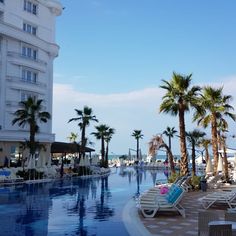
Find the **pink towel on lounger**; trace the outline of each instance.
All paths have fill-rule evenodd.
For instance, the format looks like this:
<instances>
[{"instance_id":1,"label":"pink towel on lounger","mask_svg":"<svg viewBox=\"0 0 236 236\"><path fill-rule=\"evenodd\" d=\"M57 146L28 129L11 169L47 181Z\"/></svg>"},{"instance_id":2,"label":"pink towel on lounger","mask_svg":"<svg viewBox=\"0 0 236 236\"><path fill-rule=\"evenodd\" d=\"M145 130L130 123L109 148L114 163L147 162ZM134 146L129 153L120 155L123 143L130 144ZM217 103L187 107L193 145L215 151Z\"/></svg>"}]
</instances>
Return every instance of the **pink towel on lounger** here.
<instances>
[{"instance_id":1,"label":"pink towel on lounger","mask_svg":"<svg viewBox=\"0 0 236 236\"><path fill-rule=\"evenodd\" d=\"M166 194L169 190L166 186L162 186L160 189L160 194Z\"/></svg>"}]
</instances>

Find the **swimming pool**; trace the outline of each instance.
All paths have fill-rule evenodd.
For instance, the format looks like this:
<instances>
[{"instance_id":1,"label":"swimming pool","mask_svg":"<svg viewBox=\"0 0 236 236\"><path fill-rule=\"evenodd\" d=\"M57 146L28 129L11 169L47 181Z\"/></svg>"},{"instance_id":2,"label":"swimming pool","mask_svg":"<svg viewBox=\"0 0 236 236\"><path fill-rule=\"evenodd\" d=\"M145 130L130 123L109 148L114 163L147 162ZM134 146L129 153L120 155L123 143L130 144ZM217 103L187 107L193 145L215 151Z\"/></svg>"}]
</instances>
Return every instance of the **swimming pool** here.
<instances>
[{"instance_id":1,"label":"swimming pool","mask_svg":"<svg viewBox=\"0 0 236 236\"><path fill-rule=\"evenodd\" d=\"M148 170L137 171L132 168L118 169L113 168L109 176L85 179L77 178L57 180L53 182L45 183L26 184L7 187L0 187L0 235L15 236L42 236L47 235L52 236L64 235L71 236L75 235L88 236L105 236L128 235L125 227L122 221L122 212L125 205L129 200L141 192L154 185L157 180L167 180L163 172L164 171Z\"/></svg>"}]
</instances>

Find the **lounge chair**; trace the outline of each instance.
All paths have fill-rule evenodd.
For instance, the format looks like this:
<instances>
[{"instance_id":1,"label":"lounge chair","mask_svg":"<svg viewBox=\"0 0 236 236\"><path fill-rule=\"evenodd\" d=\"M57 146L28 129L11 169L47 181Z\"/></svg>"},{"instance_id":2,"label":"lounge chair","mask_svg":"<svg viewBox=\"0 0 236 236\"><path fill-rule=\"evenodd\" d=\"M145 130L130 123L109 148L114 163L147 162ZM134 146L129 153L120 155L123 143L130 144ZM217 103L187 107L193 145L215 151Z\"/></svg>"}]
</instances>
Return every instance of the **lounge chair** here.
<instances>
[{"instance_id":1,"label":"lounge chair","mask_svg":"<svg viewBox=\"0 0 236 236\"><path fill-rule=\"evenodd\" d=\"M175 185L172 189L172 190L168 192L169 193L164 196L155 196L157 197L151 199L147 199L141 198L139 202L138 206L144 217L153 217L155 216L157 212L164 211L178 211L184 218L185 216L185 209L180 205L180 201L181 201L185 191L182 187Z\"/></svg>"},{"instance_id":2,"label":"lounge chair","mask_svg":"<svg viewBox=\"0 0 236 236\"><path fill-rule=\"evenodd\" d=\"M227 204L231 209L233 205L236 205L232 202L235 200L236 196L236 191L220 191L218 192L214 192L205 196L201 199L202 206L206 209L208 209L210 207L214 204Z\"/></svg>"},{"instance_id":3,"label":"lounge chair","mask_svg":"<svg viewBox=\"0 0 236 236\"><path fill-rule=\"evenodd\" d=\"M219 220L219 215L218 215L214 212L210 212L207 211L203 212L199 212L198 215L198 236L204 236L202 235L208 236L209 234L209 228L208 223L211 221Z\"/></svg>"}]
</instances>

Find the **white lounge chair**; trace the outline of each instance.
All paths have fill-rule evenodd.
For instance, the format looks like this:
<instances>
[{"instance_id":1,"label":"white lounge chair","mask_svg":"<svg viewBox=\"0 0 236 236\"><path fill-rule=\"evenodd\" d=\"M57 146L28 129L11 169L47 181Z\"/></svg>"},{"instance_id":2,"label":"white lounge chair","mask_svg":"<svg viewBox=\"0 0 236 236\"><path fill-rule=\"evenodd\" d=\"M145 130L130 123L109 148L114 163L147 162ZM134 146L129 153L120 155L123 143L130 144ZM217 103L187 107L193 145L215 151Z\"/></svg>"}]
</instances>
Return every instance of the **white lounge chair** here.
<instances>
[{"instance_id":1,"label":"white lounge chair","mask_svg":"<svg viewBox=\"0 0 236 236\"><path fill-rule=\"evenodd\" d=\"M138 206L144 217L154 217L158 211L178 211L184 218L185 216L185 210L180 204L180 202L185 192L185 190L181 187L175 185L172 189L172 190L168 192L169 193L161 197L160 195L155 197L156 198L148 199L140 199L139 205Z\"/></svg>"},{"instance_id":2,"label":"white lounge chair","mask_svg":"<svg viewBox=\"0 0 236 236\"><path fill-rule=\"evenodd\" d=\"M210 207L214 204L227 204L231 209L233 205L236 205L232 202L236 199L236 191L220 191L218 192L214 192L205 196L202 198L201 199L201 203L204 208L207 209Z\"/></svg>"}]
</instances>

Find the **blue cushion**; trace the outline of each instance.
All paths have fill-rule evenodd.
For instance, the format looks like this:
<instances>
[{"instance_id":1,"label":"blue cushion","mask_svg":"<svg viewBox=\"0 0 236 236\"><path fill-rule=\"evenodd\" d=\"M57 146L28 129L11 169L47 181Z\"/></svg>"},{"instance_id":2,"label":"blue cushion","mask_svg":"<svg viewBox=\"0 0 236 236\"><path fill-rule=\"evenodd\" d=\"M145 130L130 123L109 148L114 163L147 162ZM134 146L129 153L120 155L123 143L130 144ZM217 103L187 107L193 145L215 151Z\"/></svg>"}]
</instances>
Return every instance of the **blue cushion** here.
<instances>
[{"instance_id":1,"label":"blue cushion","mask_svg":"<svg viewBox=\"0 0 236 236\"><path fill-rule=\"evenodd\" d=\"M170 199L173 194L176 190L177 186L173 184L170 189L168 193L166 194L165 199L169 202Z\"/></svg>"},{"instance_id":2,"label":"blue cushion","mask_svg":"<svg viewBox=\"0 0 236 236\"><path fill-rule=\"evenodd\" d=\"M176 187L175 191L165 200L169 201L167 202L173 204L179 197L183 191L183 189L179 187Z\"/></svg>"}]
</instances>

